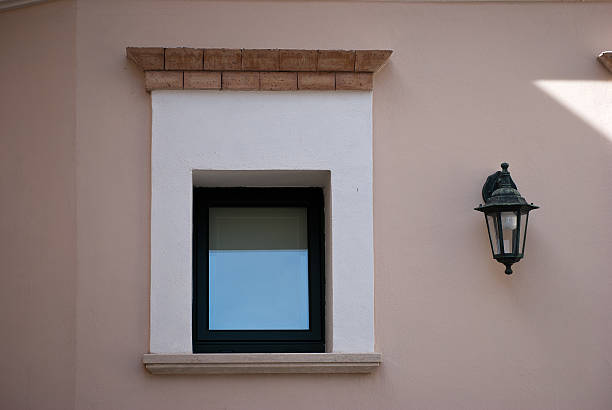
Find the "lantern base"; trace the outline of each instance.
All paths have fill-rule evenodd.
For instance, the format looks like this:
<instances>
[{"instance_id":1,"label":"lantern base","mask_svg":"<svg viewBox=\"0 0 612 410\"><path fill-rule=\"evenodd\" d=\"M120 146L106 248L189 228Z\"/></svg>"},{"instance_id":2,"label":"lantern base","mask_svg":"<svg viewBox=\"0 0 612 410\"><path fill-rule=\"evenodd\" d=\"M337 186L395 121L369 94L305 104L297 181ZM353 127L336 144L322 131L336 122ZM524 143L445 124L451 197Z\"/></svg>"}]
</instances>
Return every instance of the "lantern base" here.
<instances>
[{"instance_id":1,"label":"lantern base","mask_svg":"<svg viewBox=\"0 0 612 410\"><path fill-rule=\"evenodd\" d=\"M513 272L512 267L512 265L518 262L522 259L522 254L520 254L516 256L504 255L498 255L494 257L496 261L505 266L505 274L510 276Z\"/></svg>"}]
</instances>

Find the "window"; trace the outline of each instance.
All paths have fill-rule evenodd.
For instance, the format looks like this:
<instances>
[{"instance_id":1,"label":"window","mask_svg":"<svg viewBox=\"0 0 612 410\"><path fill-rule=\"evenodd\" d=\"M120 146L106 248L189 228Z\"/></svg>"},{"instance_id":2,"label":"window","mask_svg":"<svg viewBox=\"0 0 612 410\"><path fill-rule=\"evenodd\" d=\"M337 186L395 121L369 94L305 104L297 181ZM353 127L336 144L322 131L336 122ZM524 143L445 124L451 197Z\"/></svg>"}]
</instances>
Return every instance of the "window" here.
<instances>
[{"instance_id":1,"label":"window","mask_svg":"<svg viewBox=\"0 0 612 410\"><path fill-rule=\"evenodd\" d=\"M193 271L193 353L248 352L324 352L324 240L323 193L321 188L194 188Z\"/></svg>"}]
</instances>

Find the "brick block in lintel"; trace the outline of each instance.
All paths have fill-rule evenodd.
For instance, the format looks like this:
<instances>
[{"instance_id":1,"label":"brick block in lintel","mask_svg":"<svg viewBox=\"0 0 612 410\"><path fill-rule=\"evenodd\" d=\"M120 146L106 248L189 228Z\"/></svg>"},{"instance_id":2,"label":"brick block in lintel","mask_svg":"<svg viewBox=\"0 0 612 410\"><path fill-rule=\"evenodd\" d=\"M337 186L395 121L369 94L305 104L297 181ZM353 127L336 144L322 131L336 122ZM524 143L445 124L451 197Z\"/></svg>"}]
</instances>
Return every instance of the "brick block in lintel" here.
<instances>
[{"instance_id":1,"label":"brick block in lintel","mask_svg":"<svg viewBox=\"0 0 612 410\"><path fill-rule=\"evenodd\" d=\"M392 53L392 50L357 50L356 52L355 71L360 72L377 72L386 62Z\"/></svg>"},{"instance_id":2,"label":"brick block in lintel","mask_svg":"<svg viewBox=\"0 0 612 410\"><path fill-rule=\"evenodd\" d=\"M319 50L318 54L317 71L354 71L355 65L355 51L351 50L350 51L344 50Z\"/></svg>"},{"instance_id":3,"label":"brick block in lintel","mask_svg":"<svg viewBox=\"0 0 612 410\"><path fill-rule=\"evenodd\" d=\"M221 89L221 72L203 71L188 71L184 73L184 89Z\"/></svg>"},{"instance_id":4,"label":"brick block in lintel","mask_svg":"<svg viewBox=\"0 0 612 410\"><path fill-rule=\"evenodd\" d=\"M363 91L372 90L373 86L373 74L365 72L360 73L338 72L336 75L336 90L361 90Z\"/></svg>"},{"instance_id":5,"label":"brick block in lintel","mask_svg":"<svg viewBox=\"0 0 612 410\"><path fill-rule=\"evenodd\" d=\"M145 71L145 87L147 91L158 89L183 89L183 71Z\"/></svg>"},{"instance_id":6,"label":"brick block in lintel","mask_svg":"<svg viewBox=\"0 0 612 410\"><path fill-rule=\"evenodd\" d=\"M222 73L222 88L229 90L258 90L260 81L260 72L243 72L229 71Z\"/></svg>"},{"instance_id":7,"label":"brick block in lintel","mask_svg":"<svg viewBox=\"0 0 612 410\"><path fill-rule=\"evenodd\" d=\"M260 89L263 90L278 91L297 90L297 72L260 72Z\"/></svg>"},{"instance_id":8,"label":"brick block in lintel","mask_svg":"<svg viewBox=\"0 0 612 410\"><path fill-rule=\"evenodd\" d=\"M317 71L317 50L279 50L280 70L283 71Z\"/></svg>"},{"instance_id":9,"label":"brick block in lintel","mask_svg":"<svg viewBox=\"0 0 612 410\"><path fill-rule=\"evenodd\" d=\"M143 70L164 70L164 48L160 47L126 47L126 56Z\"/></svg>"},{"instance_id":10,"label":"brick block in lintel","mask_svg":"<svg viewBox=\"0 0 612 410\"><path fill-rule=\"evenodd\" d=\"M298 89L303 90L335 90L335 74L327 72L298 72Z\"/></svg>"},{"instance_id":11,"label":"brick block in lintel","mask_svg":"<svg viewBox=\"0 0 612 410\"><path fill-rule=\"evenodd\" d=\"M204 49L204 69L207 70L232 71L238 71L242 70L242 49Z\"/></svg>"},{"instance_id":12,"label":"brick block in lintel","mask_svg":"<svg viewBox=\"0 0 612 410\"><path fill-rule=\"evenodd\" d=\"M187 48L165 48L165 70L202 70L203 66L203 49Z\"/></svg>"},{"instance_id":13,"label":"brick block in lintel","mask_svg":"<svg viewBox=\"0 0 612 410\"><path fill-rule=\"evenodd\" d=\"M275 49L244 49L242 52L242 70L249 71L279 71L279 50Z\"/></svg>"}]
</instances>

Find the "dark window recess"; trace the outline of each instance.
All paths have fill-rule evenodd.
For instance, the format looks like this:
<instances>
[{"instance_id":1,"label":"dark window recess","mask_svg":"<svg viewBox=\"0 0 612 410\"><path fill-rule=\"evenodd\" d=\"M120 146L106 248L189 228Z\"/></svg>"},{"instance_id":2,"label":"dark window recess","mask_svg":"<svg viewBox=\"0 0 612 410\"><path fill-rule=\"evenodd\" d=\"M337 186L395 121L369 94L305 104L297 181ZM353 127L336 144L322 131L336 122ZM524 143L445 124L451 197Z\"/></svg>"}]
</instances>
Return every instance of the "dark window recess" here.
<instances>
[{"instance_id":1,"label":"dark window recess","mask_svg":"<svg viewBox=\"0 0 612 410\"><path fill-rule=\"evenodd\" d=\"M193 353L253 352L324 352L324 236L323 193L321 188L194 188L193 273Z\"/></svg>"}]
</instances>

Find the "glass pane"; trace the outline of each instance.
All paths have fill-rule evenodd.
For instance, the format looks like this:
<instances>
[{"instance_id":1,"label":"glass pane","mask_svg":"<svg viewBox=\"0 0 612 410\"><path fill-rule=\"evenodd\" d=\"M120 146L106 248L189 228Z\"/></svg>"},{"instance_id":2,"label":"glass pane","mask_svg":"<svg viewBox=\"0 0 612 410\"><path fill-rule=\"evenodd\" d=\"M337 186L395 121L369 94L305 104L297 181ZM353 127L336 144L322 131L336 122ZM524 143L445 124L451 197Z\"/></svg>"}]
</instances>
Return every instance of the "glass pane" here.
<instances>
[{"instance_id":1,"label":"glass pane","mask_svg":"<svg viewBox=\"0 0 612 410\"><path fill-rule=\"evenodd\" d=\"M209 209L209 329L214 330L303 330L309 328L308 285L307 208L260 208L214 207Z\"/></svg>"},{"instance_id":2,"label":"glass pane","mask_svg":"<svg viewBox=\"0 0 612 410\"><path fill-rule=\"evenodd\" d=\"M493 254L499 254L499 230L498 225L496 219L496 214L487 214L486 216L489 233Z\"/></svg>"},{"instance_id":3,"label":"glass pane","mask_svg":"<svg viewBox=\"0 0 612 410\"><path fill-rule=\"evenodd\" d=\"M516 244L516 240L518 220L517 213L515 212L501 212L500 217L501 217L501 221L503 244L503 253L513 253L514 249L513 248Z\"/></svg>"},{"instance_id":4,"label":"glass pane","mask_svg":"<svg viewBox=\"0 0 612 410\"><path fill-rule=\"evenodd\" d=\"M528 213L522 213L521 216L520 221L519 242L519 247L518 249L521 254L525 253L524 252L524 242L526 233L526 229L528 217Z\"/></svg>"}]
</instances>

